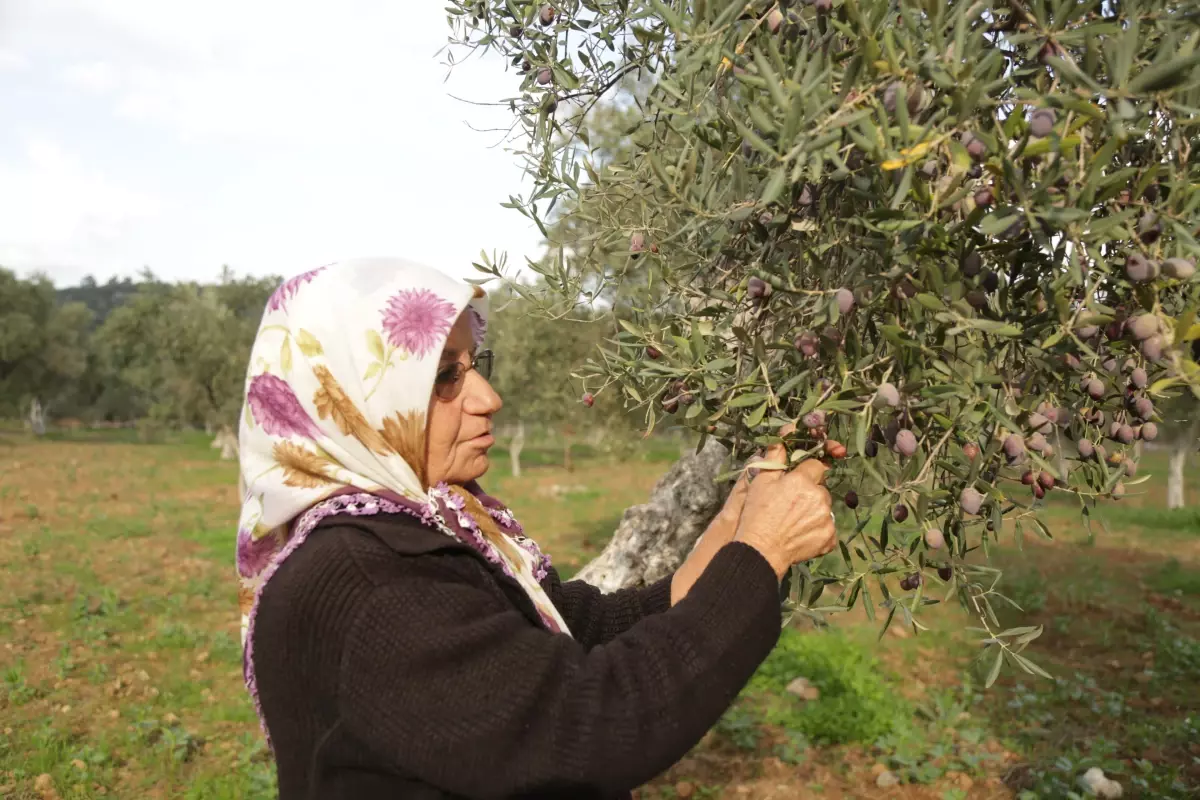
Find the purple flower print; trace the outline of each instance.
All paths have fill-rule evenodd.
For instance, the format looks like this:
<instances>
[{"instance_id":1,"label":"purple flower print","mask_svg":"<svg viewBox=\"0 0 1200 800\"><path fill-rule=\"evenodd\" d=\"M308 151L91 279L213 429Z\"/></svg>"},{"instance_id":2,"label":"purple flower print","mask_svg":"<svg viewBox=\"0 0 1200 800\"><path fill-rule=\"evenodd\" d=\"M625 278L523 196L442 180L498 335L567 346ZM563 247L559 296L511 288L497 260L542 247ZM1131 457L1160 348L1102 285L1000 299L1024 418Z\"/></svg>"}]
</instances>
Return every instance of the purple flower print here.
<instances>
[{"instance_id":1,"label":"purple flower print","mask_svg":"<svg viewBox=\"0 0 1200 800\"><path fill-rule=\"evenodd\" d=\"M297 435L313 439L320 437L319 430L304 410L290 386L282 379L267 372L253 378L247 393L247 398L253 418L268 434L283 437Z\"/></svg>"},{"instance_id":2,"label":"purple flower print","mask_svg":"<svg viewBox=\"0 0 1200 800\"><path fill-rule=\"evenodd\" d=\"M245 578L253 578L260 574L269 564L272 558L279 549L279 542L273 533L266 535L255 541L250 531L245 529L239 529L237 539L237 567L239 575Z\"/></svg>"},{"instance_id":3,"label":"purple flower print","mask_svg":"<svg viewBox=\"0 0 1200 800\"><path fill-rule=\"evenodd\" d=\"M455 318L455 307L428 289L403 290L390 299L384 311L383 327L391 344L396 347L402 347L421 358L437 347L448 335Z\"/></svg>"},{"instance_id":4,"label":"purple flower print","mask_svg":"<svg viewBox=\"0 0 1200 800\"><path fill-rule=\"evenodd\" d=\"M468 306L468 318L470 323L473 341L476 349L482 344L486 335L487 327L487 323L483 316L474 308Z\"/></svg>"},{"instance_id":5,"label":"purple flower print","mask_svg":"<svg viewBox=\"0 0 1200 800\"><path fill-rule=\"evenodd\" d=\"M298 275L286 281L273 293L268 302L267 308L272 311L286 310L287 301L294 296L301 286L309 282L328 267L323 266Z\"/></svg>"}]
</instances>

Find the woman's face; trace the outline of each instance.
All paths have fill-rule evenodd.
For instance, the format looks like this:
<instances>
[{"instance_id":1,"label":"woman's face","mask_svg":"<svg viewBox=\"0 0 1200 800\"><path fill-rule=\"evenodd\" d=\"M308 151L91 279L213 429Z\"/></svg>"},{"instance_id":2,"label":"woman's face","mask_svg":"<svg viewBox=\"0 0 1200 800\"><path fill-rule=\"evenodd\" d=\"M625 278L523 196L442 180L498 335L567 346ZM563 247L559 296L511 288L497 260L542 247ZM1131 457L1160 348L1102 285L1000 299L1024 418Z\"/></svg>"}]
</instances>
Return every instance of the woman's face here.
<instances>
[{"instance_id":1,"label":"woman's face","mask_svg":"<svg viewBox=\"0 0 1200 800\"><path fill-rule=\"evenodd\" d=\"M442 482L460 485L479 478L487 471L489 464L488 451L494 443L491 418L502 406L502 400L478 371L469 368L474 354L474 344L469 320L465 313L460 315L452 329L442 353L437 374L443 385L436 387L430 402L426 440L427 476L430 487ZM460 365L460 378L455 388L445 384L445 378L453 376L456 364ZM453 396L448 400L440 399L439 394Z\"/></svg>"}]
</instances>

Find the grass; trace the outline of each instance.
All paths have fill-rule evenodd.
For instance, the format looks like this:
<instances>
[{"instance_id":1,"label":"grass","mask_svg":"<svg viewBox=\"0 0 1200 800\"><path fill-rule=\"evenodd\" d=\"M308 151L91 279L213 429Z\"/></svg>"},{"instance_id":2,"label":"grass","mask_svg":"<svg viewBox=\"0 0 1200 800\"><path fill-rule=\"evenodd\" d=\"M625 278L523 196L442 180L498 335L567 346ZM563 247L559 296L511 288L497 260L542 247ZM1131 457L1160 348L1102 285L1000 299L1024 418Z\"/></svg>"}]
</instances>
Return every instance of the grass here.
<instances>
[{"instance_id":1,"label":"grass","mask_svg":"<svg viewBox=\"0 0 1200 800\"><path fill-rule=\"evenodd\" d=\"M994 560L1006 570L1002 590L1024 609L1004 611L1004 625L1044 625L1045 633L1025 652L1054 676L1051 681L1009 672L984 692L970 664L976 649L958 607L934 607L920 635L894 626L885 636L859 612L831 616L831 629L817 631L797 621L712 733L681 761L638 793L642 798L890 797L1068 797L1080 772L1098 765L1136 797L1185 797L1200 789L1200 512L1163 510L1163 481L1153 478L1122 502L1096 508L1090 532L1071 503L1052 497L1044 513L1055 540L1005 537ZM132 431L78 433L36 442L14 433L0 450L0 569L6 590L0 600L0 798L41 798L48 782L60 798L263 798L273 796L273 767L241 683L239 633L231 565L236 511L235 472L199 435L167 434L161 443L146 444ZM672 442L658 443L622 460L581 446L574 448L575 472L563 470L561 448L535 442L525 448L523 476L509 475L507 454L497 453L487 487L510 504L567 576L601 551L627 506L640 502L679 450ZM817 688L820 696L804 701L786 690L800 676ZM1164 473L1165 457L1149 452L1141 473ZM879 773L889 771L902 785L886 791L875 787Z\"/></svg>"}]
</instances>

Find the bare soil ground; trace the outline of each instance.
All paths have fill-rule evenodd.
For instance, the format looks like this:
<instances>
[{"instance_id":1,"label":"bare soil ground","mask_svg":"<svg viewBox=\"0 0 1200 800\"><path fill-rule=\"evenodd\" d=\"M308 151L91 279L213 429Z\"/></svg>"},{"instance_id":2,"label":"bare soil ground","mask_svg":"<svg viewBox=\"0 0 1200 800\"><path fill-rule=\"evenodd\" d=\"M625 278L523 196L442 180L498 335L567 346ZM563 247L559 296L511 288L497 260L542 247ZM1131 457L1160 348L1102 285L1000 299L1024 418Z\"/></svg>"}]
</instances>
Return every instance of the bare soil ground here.
<instances>
[{"instance_id":1,"label":"bare soil ground","mask_svg":"<svg viewBox=\"0 0 1200 800\"><path fill-rule=\"evenodd\" d=\"M0 436L0 798L256 798L273 796L273 770L241 681L232 550L236 515L235 468L195 438L162 445L114 443L95 437L50 442ZM1064 797L1087 766L1101 766L1124 785L1125 797L1189 797L1200 783L1200 514L1162 512L1162 483L1151 480L1144 493L1101 515L1109 530L1094 526L1092 539L1066 503L1049 507L1055 542L1025 541L1000 553L1008 594L1023 607L1005 622L1046 626L1028 653L1057 678L1053 681L1008 672L986 692L969 665L975 649L956 604L935 611L922 635L894 630L876 644L878 627L857 611L836 619L837 636L866 656L908 720L875 740L820 744L764 719L762 705L803 701L748 693L690 755L638 793L641 798L921 798ZM493 474L488 488L506 499L564 572L572 572L601 549L626 506L640 502L666 467L662 461L584 460L572 473L554 465L532 468L522 478ZM901 783L881 788L879 774L885 771Z\"/></svg>"}]
</instances>

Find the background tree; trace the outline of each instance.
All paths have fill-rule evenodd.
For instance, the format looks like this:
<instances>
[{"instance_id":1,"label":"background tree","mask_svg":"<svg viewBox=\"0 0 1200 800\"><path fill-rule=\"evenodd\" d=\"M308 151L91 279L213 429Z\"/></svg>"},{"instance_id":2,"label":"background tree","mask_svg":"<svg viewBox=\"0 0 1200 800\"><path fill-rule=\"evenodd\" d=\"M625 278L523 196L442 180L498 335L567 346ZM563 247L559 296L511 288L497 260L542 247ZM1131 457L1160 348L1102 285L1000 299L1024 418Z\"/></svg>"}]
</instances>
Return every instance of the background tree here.
<instances>
[{"instance_id":1,"label":"background tree","mask_svg":"<svg viewBox=\"0 0 1200 800\"><path fill-rule=\"evenodd\" d=\"M600 445L630 441L631 423L622 403L610 396L598 401L592 397L582 397L578 382L571 379L570 372L581 365L599 345L609 328L584 308L562 317L552 318L537 313L537 306L511 289L500 288L490 299L493 312L489 321L488 346L498 354L492 383L505 402L498 419L512 430L509 449L514 475L520 475L520 454L528 427L554 432L562 443L565 467L571 469L571 443L581 435ZM615 440L604 436L607 431L619 433ZM535 287L526 287L524 291L540 291Z\"/></svg>"},{"instance_id":2,"label":"background tree","mask_svg":"<svg viewBox=\"0 0 1200 800\"><path fill-rule=\"evenodd\" d=\"M227 271L218 285L206 287L195 284L168 285L155 281L144 281L130 300L112 311L95 336L96 346L108 370L117 375L136 391L134 400L152 419L168 423L216 427L233 424L241 408L246 367L252 342L266 301L278 282L273 279L237 279Z\"/></svg>"},{"instance_id":3,"label":"background tree","mask_svg":"<svg viewBox=\"0 0 1200 800\"><path fill-rule=\"evenodd\" d=\"M87 365L86 337L92 314L80 303L57 304L52 283L44 275L25 280L19 279L13 272L0 268L0 414L24 416L32 408L52 410L58 401L69 392L72 382L84 373Z\"/></svg>"},{"instance_id":4,"label":"background tree","mask_svg":"<svg viewBox=\"0 0 1200 800\"><path fill-rule=\"evenodd\" d=\"M794 602L807 615L828 585L839 590L834 607L863 606L912 623L930 581L948 582L986 630L989 683L1005 660L1035 671L1019 653L1037 631L1000 631L991 607L996 571L966 558L1008 529L1043 531L1037 503L1048 491L1071 492L1085 506L1131 486L1134 441L1155 435L1157 404L1198 377L1187 343L1198 336L1195 267L1200 172L1191 156L1200 139L1199 31L1181 23L1189 4L1173 1L1022 3L987 0L815 0L810 4L705 0L573 1L548 6L516 0L455 0L451 11L452 40L463 47L497 49L523 71L511 103L533 189L510 203L543 226L562 203L593 226L591 246L557 241L560 258L531 266L545 278L544 309L555 314L607 288L628 313L605 357L584 377L642 411L650 428L670 416L729 446L738 458L779 439L784 424L801 423L788 442L794 461L819 454L844 459L830 482L857 519L836 556L799 571ZM606 161L588 158L588 114L631 74L652 82L627 149ZM605 255L623 249L628 258L616 265Z\"/></svg>"}]
</instances>

